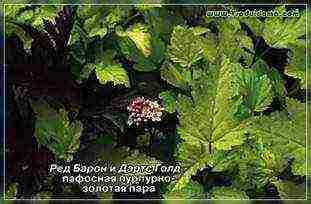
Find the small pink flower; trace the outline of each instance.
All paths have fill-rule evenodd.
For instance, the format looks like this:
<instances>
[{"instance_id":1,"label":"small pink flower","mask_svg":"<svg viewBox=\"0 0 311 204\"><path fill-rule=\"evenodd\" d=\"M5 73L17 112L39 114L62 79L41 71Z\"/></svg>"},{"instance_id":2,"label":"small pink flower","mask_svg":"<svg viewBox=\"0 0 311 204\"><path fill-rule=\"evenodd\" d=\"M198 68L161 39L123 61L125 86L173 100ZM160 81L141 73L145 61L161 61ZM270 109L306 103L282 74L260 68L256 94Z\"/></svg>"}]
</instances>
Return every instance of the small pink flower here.
<instances>
[{"instance_id":1,"label":"small pink flower","mask_svg":"<svg viewBox=\"0 0 311 204\"><path fill-rule=\"evenodd\" d=\"M143 122L151 121L153 122L157 122L161 121L162 112L165 111L163 107L159 105L157 101L152 101L143 97L138 97L133 100L132 100L130 104L127 108L130 113L129 116L128 123L130 126L133 122L134 124L139 125Z\"/></svg>"}]
</instances>

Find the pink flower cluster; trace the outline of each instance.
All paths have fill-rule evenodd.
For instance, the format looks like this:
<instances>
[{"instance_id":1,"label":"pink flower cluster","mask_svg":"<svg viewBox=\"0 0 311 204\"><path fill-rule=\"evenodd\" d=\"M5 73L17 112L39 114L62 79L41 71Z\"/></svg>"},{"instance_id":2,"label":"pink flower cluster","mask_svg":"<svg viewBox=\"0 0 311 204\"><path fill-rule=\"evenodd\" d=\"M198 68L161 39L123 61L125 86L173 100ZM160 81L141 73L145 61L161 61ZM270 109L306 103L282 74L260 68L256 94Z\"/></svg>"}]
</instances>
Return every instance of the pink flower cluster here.
<instances>
[{"instance_id":1,"label":"pink flower cluster","mask_svg":"<svg viewBox=\"0 0 311 204\"><path fill-rule=\"evenodd\" d=\"M130 104L127 108L130 114L129 117L128 123L130 126L133 122L137 125L139 125L144 122L150 121L154 122L161 121L162 112L165 111L163 107L159 105L157 101L152 101L143 97L138 97L133 100L132 100Z\"/></svg>"}]
</instances>

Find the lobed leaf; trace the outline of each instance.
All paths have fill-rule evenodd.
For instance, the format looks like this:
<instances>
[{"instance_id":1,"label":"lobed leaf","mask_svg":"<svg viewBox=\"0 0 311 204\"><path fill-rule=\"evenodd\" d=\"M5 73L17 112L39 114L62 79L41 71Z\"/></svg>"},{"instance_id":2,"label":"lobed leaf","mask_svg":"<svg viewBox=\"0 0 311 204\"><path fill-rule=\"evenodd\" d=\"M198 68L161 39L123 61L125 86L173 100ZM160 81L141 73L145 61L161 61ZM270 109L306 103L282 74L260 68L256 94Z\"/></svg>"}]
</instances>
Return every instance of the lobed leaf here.
<instances>
[{"instance_id":1,"label":"lobed leaf","mask_svg":"<svg viewBox=\"0 0 311 204\"><path fill-rule=\"evenodd\" d=\"M293 173L296 175L304 175L306 171L306 167L305 163L306 159L306 105L297 101L293 99L287 99L287 105L288 113L284 112L274 112L269 116L259 116L248 119L250 120L246 123L248 126L247 130L252 134L255 134L261 137L263 141L264 147L268 149L273 150L273 155L275 162L275 166L271 167L272 169L281 171L287 164L289 160L293 160Z\"/></svg>"}]
</instances>

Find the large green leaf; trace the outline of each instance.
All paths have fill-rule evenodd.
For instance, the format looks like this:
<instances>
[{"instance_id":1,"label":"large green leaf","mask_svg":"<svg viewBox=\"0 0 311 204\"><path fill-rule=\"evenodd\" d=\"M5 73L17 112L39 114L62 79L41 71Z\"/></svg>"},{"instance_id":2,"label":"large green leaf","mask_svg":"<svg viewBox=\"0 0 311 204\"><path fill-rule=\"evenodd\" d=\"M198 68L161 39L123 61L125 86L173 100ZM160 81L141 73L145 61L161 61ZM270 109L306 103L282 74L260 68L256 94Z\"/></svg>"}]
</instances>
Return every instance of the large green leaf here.
<instances>
[{"instance_id":1,"label":"large green leaf","mask_svg":"<svg viewBox=\"0 0 311 204\"><path fill-rule=\"evenodd\" d=\"M269 116L260 116L254 117L245 123L247 129L251 134L255 134L261 137L265 148L269 149L271 154L270 159L271 169L281 172L287 165L289 160L293 159L293 173L296 175L306 175L306 105L292 99L287 99L287 108L288 112L274 112Z\"/></svg>"},{"instance_id":2,"label":"large green leaf","mask_svg":"<svg viewBox=\"0 0 311 204\"><path fill-rule=\"evenodd\" d=\"M236 103L237 87L235 83L235 79L234 70L238 69L241 65L232 63L227 58L220 67L216 67L212 66L206 69L209 71L206 73L201 73L200 78L192 82L192 92L194 104L185 97L180 97L178 102L181 110L181 116L180 120L181 126L178 130L184 142L180 149L182 159L184 164L188 164L188 160L192 165L197 161L193 157L200 155L204 152L208 151L212 151L209 146L214 146L211 148L222 149L230 149L231 146L237 145L242 143L242 139L240 134L234 134L234 129L236 125L233 119L234 109L234 104Z\"/></svg>"},{"instance_id":3,"label":"large green leaf","mask_svg":"<svg viewBox=\"0 0 311 204\"><path fill-rule=\"evenodd\" d=\"M245 52L242 48L245 47L250 49L252 46L252 42L250 38L246 36L244 32L242 31L240 23L238 19L237 18L233 18L225 19L220 18L219 27L219 37L215 40L217 43L217 48L216 46L217 52L215 58L219 58L220 56L224 54L233 62L234 62L238 63L242 56L245 60L245 63L250 64L252 56Z\"/></svg>"},{"instance_id":4,"label":"large green leaf","mask_svg":"<svg viewBox=\"0 0 311 204\"><path fill-rule=\"evenodd\" d=\"M214 166L213 171L227 171L234 168L238 171L233 174L235 180L234 187L244 190L251 189L258 191L262 188L269 182L279 182L276 178L284 172L284 169L288 167L290 160L292 163L292 172L296 175L306 175L306 123L305 119L306 113L306 108L305 104L296 101L292 99L287 99L287 111L275 112L268 116L260 116L252 117L241 123L239 128L235 128L235 133L243 137L243 143L236 148L231 149L223 158L216 159L217 163L211 166ZM296 195L301 197L301 193Z\"/></svg>"},{"instance_id":5,"label":"large green leaf","mask_svg":"<svg viewBox=\"0 0 311 204\"><path fill-rule=\"evenodd\" d=\"M37 116L35 128L35 133L39 143L40 144L47 147L61 159L69 161L73 159L73 155L78 149L80 145L80 138L82 131L82 123L78 121L72 122L69 121L68 114L64 109L59 110L58 112L51 108L50 108L48 104L44 102L38 103L39 102L34 103L34 101L32 106Z\"/></svg>"},{"instance_id":6,"label":"large green leaf","mask_svg":"<svg viewBox=\"0 0 311 204\"><path fill-rule=\"evenodd\" d=\"M278 16L273 17L265 19L265 26L262 35L269 45L276 47L288 47L289 44L292 43L296 44L299 40L298 38L306 34L306 23L307 11L299 11L299 17L295 17L281 18ZM280 6L275 9L275 13L276 12L283 14L287 11L286 10L285 6Z\"/></svg>"},{"instance_id":7,"label":"large green leaf","mask_svg":"<svg viewBox=\"0 0 311 204\"><path fill-rule=\"evenodd\" d=\"M306 39L307 33L308 32L306 24L307 20L307 16L310 16L310 10L286 9L286 6L279 6L274 9L274 12L279 14L278 16L266 18L264 23L256 18L241 18L242 21L246 22L255 33L257 35L261 35L269 45L273 47L288 48L291 50L290 55L291 55L290 59L289 64L285 69L285 73L296 78L301 79L301 83L302 87L307 88L308 86L306 83L307 79L311 79L306 62L307 59L306 54L309 50L307 50L307 44L309 43L309 39ZM281 18L280 15L291 13L299 16L294 16L285 18Z\"/></svg>"},{"instance_id":8,"label":"large green leaf","mask_svg":"<svg viewBox=\"0 0 311 204\"><path fill-rule=\"evenodd\" d=\"M180 96L178 100L178 106L180 110L180 126L178 129L182 142L178 152L177 157L184 169L184 173L177 182L173 190L183 188L189 181L189 177L197 172L197 170L209 164L212 164L213 159L213 155L223 150L229 150L234 146L243 144L243 135L239 130L233 118L235 109L236 97L238 88L235 83L236 79L234 73L235 69L239 69L240 65L231 62L226 58L219 67L204 65L203 71L199 74L197 78L191 82L193 101L192 103L187 97Z\"/></svg>"}]
</instances>

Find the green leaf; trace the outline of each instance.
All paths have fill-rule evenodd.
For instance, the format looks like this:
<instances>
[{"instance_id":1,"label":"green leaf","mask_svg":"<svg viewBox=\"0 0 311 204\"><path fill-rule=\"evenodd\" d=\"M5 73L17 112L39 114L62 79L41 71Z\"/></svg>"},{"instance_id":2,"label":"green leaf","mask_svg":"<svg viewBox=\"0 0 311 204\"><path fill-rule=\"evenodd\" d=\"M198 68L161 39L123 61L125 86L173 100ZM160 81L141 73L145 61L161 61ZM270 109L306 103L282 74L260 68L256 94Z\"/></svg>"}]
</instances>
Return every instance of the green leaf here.
<instances>
[{"instance_id":1,"label":"green leaf","mask_svg":"<svg viewBox=\"0 0 311 204\"><path fill-rule=\"evenodd\" d=\"M122 6L122 10L121 7L116 5L112 5L108 7L107 6L87 5L83 5L85 6L80 6L77 11L77 16L82 19L83 19L83 26L84 30L86 30L88 34L88 37L100 36L101 38L105 36L107 32L107 30L115 28L115 26L123 20L127 18L130 10L132 6Z\"/></svg>"},{"instance_id":2,"label":"green leaf","mask_svg":"<svg viewBox=\"0 0 311 204\"><path fill-rule=\"evenodd\" d=\"M135 43L137 47L142 53L145 57L148 57L151 53L151 36L146 29L146 28L139 24L136 24L136 25L126 32L128 37Z\"/></svg>"},{"instance_id":3,"label":"green leaf","mask_svg":"<svg viewBox=\"0 0 311 204\"><path fill-rule=\"evenodd\" d=\"M282 78L278 71L275 69L274 69L269 72L268 73L268 74L272 88L272 92L273 96L275 96L281 98L285 97L286 91Z\"/></svg>"},{"instance_id":4,"label":"green leaf","mask_svg":"<svg viewBox=\"0 0 311 204\"><path fill-rule=\"evenodd\" d=\"M104 20L103 22L100 18L101 18L101 15L97 13L91 17L86 19L83 24L83 26L88 33L88 37L100 36L102 39L107 33L108 29L106 25L103 25Z\"/></svg>"},{"instance_id":5,"label":"green leaf","mask_svg":"<svg viewBox=\"0 0 311 204\"><path fill-rule=\"evenodd\" d=\"M242 72L237 72L238 82L240 91L240 95L242 102L243 106L245 106L249 111L252 114L257 111L260 112L264 110L272 101L272 88L268 76L260 73L255 69L244 69L240 71Z\"/></svg>"},{"instance_id":6,"label":"green leaf","mask_svg":"<svg viewBox=\"0 0 311 204\"><path fill-rule=\"evenodd\" d=\"M202 58L203 48L203 43L201 37L197 35L193 32L193 30L185 28L181 26L176 26L173 31L172 33L171 40L171 45L169 49L168 54L170 58L173 62L178 63L183 67L189 68L200 59Z\"/></svg>"},{"instance_id":7,"label":"green leaf","mask_svg":"<svg viewBox=\"0 0 311 204\"><path fill-rule=\"evenodd\" d=\"M43 5L33 10L27 10L18 16L17 17L17 21L25 23L29 23L36 28L40 30L43 30L43 20L54 20L54 19L57 15L58 11L60 11L62 7L62 6L47 5Z\"/></svg>"},{"instance_id":8,"label":"green leaf","mask_svg":"<svg viewBox=\"0 0 311 204\"><path fill-rule=\"evenodd\" d=\"M261 137L250 134L242 129L242 131L245 135L245 139L243 144L235 151L235 155L228 162L232 165L227 165L233 169L237 169L234 174L236 185L239 189L260 191L269 181L275 178L275 175L273 171L268 168L272 166L271 164L273 161L273 156L270 155L270 149L265 149L264 144Z\"/></svg>"},{"instance_id":9,"label":"green leaf","mask_svg":"<svg viewBox=\"0 0 311 204\"><path fill-rule=\"evenodd\" d=\"M119 84L123 84L128 87L130 86L129 81L129 79L126 70L119 64L115 64L112 60L111 55L112 57L113 53L107 52L104 58L101 59L103 60L97 63L89 63L83 68L80 76L80 80L82 80L87 79L91 72L94 70L98 79L101 84L105 84L110 81L114 83L115 85Z\"/></svg>"},{"instance_id":10,"label":"green leaf","mask_svg":"<svg viewBox=\"0 0 311 204\"><path fill-rule=\"evenodd\" d=\"M301 85L303 88L307 88L311 87L307 85L307 81L311 81L310 68L310 66L307 67L307 64L310 64L310 57L306 58L306 53L310 53L310 48L307 49L307 45L306 47L307 41L305 40L300 40L300 42L295 44L290 44L289 46L292 52L292 55L291 60L288 66L286 67L285 72L288 75L292 76L301 80Z\"/></svg>"},{"instance_id":11,"label":"green leaf","mask_svg":"<svg viewBox=\"0 0 311 204\"><path fill-rule=\"evenodd\" d=\"M160 37L159 34L152 33L151 38L151 47L152 51L150 57L150 58L154 63L156 65L160 65L161 63L164 59L166 52L166 46L165 44Z\"/></svg>"},{"instance_id":12,"label":"green leaf","mask_svg":"<svg viewBox=\"0 0 311 204\"><path fill-rule=\"evenodd\" d=\"M218 59L219 55L218 57L217 37L217 36L209 31L203 34L207 37L204 37L202 40L204 41L202 42L204 45L203 55L209 62L213 63L216 63Z\"/></svg>"},{"instance_id":13,"label":"green leaf","mask_svg":"<svg viewBox=\"0 0 311 204\"><path fill-rule=\"evenodd\" d=\"M13 23L12 25L11 21L16 21L16 17L17 15L20 11L22 9L26 6L24 5L5 5L5 12L1 10L3 13L5 20L5 34L6 36L10 36L13 33L17 33L20 38L23 39L24 43L27 41L25 40L30 40L29 38L25 39L25 33L20 29L22 31L18 32L17 32L16 28L17 28ZM4 7L3 8L4 10Z\"/></svg>"},{"instance_id":14,"label":"green leaf","mask_svg":"<svg viewBox=\"0 0 311 204\"><path fill-rule=\"evenodd\" d=\"M144 26L140 24L136 24L129 29L125 31L120 30L117 32L119 36L118 43L120 51L125 57L135 62L134 69L141 71L151 71L159 68L159 66L164 57L165 46L161 39L157 36L153 36L148 29Z\"/></svg>"},{"instance_id":15,"label":"green leaf","mask_svg":"<svg viewBox=\"0 0 311 204\"><path fill-rule=\"evenodd\" d=\"M173 64L166 62L162 65L162 66L160 70L162 79L175 86L183 89L187 89L188 81L190 80L186 80L185 72L183 73L178 70Z\"/></svg>"},{"instance_id":16,"label":"green leaf","mask_svg":"<svg viewBox=\"0 0 311 204\"><path fill-rule=\"evenodd\" d=\"M194 35L200 35L204 34L208 32L208 28L198 26L193 28Z\"/></svg>"},{"instance_id":17,"label":"green leaf","mask_svg":"<svg viewBox=\"0 0 311 204\"><path fill-rule=\"evenodd\" d=\"M40 30L43 30L43 20L54 20L57 14L57 12L61 10L61 6L49 5L42 5L34 9L25 9L26 5L17 5L12 4L10 5L6 5L5 8L5 32L7 36L9 36L14 33L18 35L18 36L23 42L25 50L26 49L30 49L31 45L32 39L24 30L18 27L11 22L14 22L25 23L30 24L34 27Z\"/></svg>"},{"instance_id":18,"label":"green leaf","mask_svg":"<svg viewBox=\"0 0 311 204\"><path fill-rule=\"evenodd\" d=\"M111 81L115 84L123 84L128 87L130 86L129 81L129 79L126 71L119 65L111 65L106 67L102 64L96 64L95 67L95 71L98 79L101 84L105 84L109 81Z\"/></svg>"},{"instance_id":19,"label":"green leaf","mask_svg":"<svg viewBox=\"0 0 311 204\"><path fill-rule=\"evenodd\" d=\"M188 197L189 195L192 196L192 194L198 194L202 196L203 193L202 188L196 185L194 186L192 185L196 184L191 181L191 176L196 174L197 170L205 166L208 161L210 160L210 156L205 154L203 155L202 155L198 158L196 158L197 162L192 166L187 169L184 172L176 181L171 184L170 188L166 194L166 197L173 198L171 197L178 196L184 196ZM192 189L190 189L194 187L196 188Z\"/></svg>"},{"instance_id":20,"label":"green leaf","mask_svg":"<svg viewBox=\"0 0 311 204\"><path fill-rule=\"evenodd\" d=\"M295 44L297 43L299 37L306 34L306 22L307 12L305 11L299 11L299 17L280 18L279 16L268 18L265 21L265 27L262 34L264 38L270 46L277 47L288 47L288 45L292 43ZM275 11L281 14L283 14L286 10L285 11L285 6L280 6L275 9Z\"/></svg>"},{"instance_id":21,"label":"green leaf","mask_svg":"<svg viewBox=\"0 0 311 204\"><path fill-rule=\"evenodd\" d=\"M192 103L187 97L179 96L178 101L178 106L180 110L180 126L178 132L182 140L177 156L178 160L185 169L185 172L177 182L175 188L179 189L183 185L188 182L190 176L195 174L197 170L212 162L213 155L222 150L230 150L233 146L240 145L243 141L243 134L235 133L237 126L233 120L234 110L234 105L236 102L235 96L239 93L235 83L236 79L234 73L234 71L240 68L239 64L233 63L226 59L218 66L211 66L203 65L201 72L196 80L191 81L192 95L194 100Z\"/></svg>"},{"instance_id":22,"label":"green leaf","mask_svg":"<svg viewBox=\"0 0 311 204\"><path fill-rule=\"evenodd\" d=\"M227 135L229 143L233 136L229 134L235 131L234 129L236 125L233 119L234 111L234 105L236 102L237 88L234 77L234 70L238 69L241 65L232 63L226 58L220 67L216 67L212 66L208 68L206 73L202 72L199 79L192 82L192 95L194 100L194 104L185 97L179 97L178 104L181 110L180 122L181 126L178 130L184 142L179 151L185 151L180 155L184 155L183 162L187 164L188 158L191 165L197 161L192 156L197 156L209 150L208 143L213 143L214 147L229 149L232 146L240 144L242 138L236 137L235 142L228 146L224 146L220 145L225 142Z\"/></svg>"},{"instance_id":23,"label":"green leaf","mask_svg":"<svg viewBox=\"0 0 311 204\"><path fill-rule=\"evenodd\" d=\"M269 116L259 116L251 118L246 123L247 129L251 134L255 134L261 137L264 145L266 149L273 150L271 153L274 161L270 161L275 165L271 169L281 172L283 168L287 167L288 160L293 158L293 173L296 175L304 175L306 171L306 167L305 163L306 159L306 105L297 101L293 99L287 99L287 112L274 112Z\"/></svg>"},{"instance_id":24,"label":"green leaf","mask_svg":"<svg viewBox=\"0 0 311 204\"><path fill-rule=\"evenodd\" d=\"M102 38L106 35L108 30L107 29L106 27L101 27L103 28L96 28L92 29L89 33L89 37L98 36L100 36Z\"/></svg>"},{"instance_id":25,"label":"green leaf","mask_svg":"<svg viewBox=\"0 0 311 204\"><path fill-rule=\"evenodd\" d=\"M152 71L156 69L158 69L158 67L148 58L139 58L141 59L137 62L139 63L134 64L133 68L138 71L149 72L147 71Z\"/></svg>"},{"instance_id":26,"label":"green leaf","mask_svg":"<svg viewBox=\"0 0 311 204\"><path fill-rule=\"evenodd\" d=\"M196 198L204 199L209 198L207 192L203 190L203 186L199 185L191 180L191 176L196 174L198 170L202 169L208 165L213 166L216 171L222 171L228 163L233 157L224 153L224 151L218 151L214 154L203 153L196 158L195 158L197 162L192 166L184 170L182 175L178 176L176 180L172 182L168 188L168 190L165 195L166 198L189 198L193 196Z\"/></svg>"},{"instance_id":27,"label":"green leaf","mask_svg":"<svg viewBox=\"0 0 311 204\"><path fill-rule=\"evenodd\" d=\"M13 183L9 184L7 187L6 185L5 199L16 199L18 188L17 190L18 184L19 183Z\"/></svg>"},{"instance_id":28,"label":"green leaf","mask_svg":"<svg viewBox=\"0 0 311 204\"><path fill-rule=\"evenodd\" d=\"M80 81L85 80L87 79L93 70L95 70L96 67L95 64L91 63L86 64L82 69L81 67L81 70L79 72L80 76L79 74L79 79Z\"/></svg>"},{"instance_id":29,"label":"green leaf","mask_svg":"<svg viewBox=\"0 0 311 204\"><path fill-rule=\"evenodd\" d=\"M128 36L124 36L118 40L118 44L120 48L121 53L127 58L137 63L133 66L135 66L134 68L140 71L151 71L155 69L156 68L151 61L148 60L144 55L138 48L134 42Z\"/></svg>"},{"instance_id":30,"label":"green leaf","mask_svg":"<svg viewBox=\"0 0 311 204\"><path fill-rule=\"evenodd\" d=\"M5 13L4 13L6 20L10 20L14 19L20 10L26 6L24 5L6 5L5 8Z\"/></svg>"},{"instance_id":31,"label":"green leaf","mask_svg":"<svg viewBox=\"0 0 311 204\"><path fill-rule=\"evenodd\" d=\"M252 46L252 42L250 38L246 36L244 32L242 31L239 20L236 18L230 18L228 19L220 19L219 26L219 37L215 39L216 43L216 48L218 56L216 57L218 57L223 54L227 57L233 62L238 63L239 59L243 57L249 65L252 57L253 56L248 54L241 48L245 47L250 49Z\"/></svg>"},{"instance_id":32,"label":"green leaf","mask_svg":"<svg viewBox=\"0 0 311 204\"><path fill-rule=\"evenodd\" d=\"M122 132L124 132L128 118L129 117L125 114L119 113L120 114L115 114L108 111L102 113L102 117L110 121Z\"/></svg>"},{"instance_id":33,"label":"green leaf","mask_svg":"<svg viewBox=\"0 0 311 204\"><path fill-rule=\"evenodd\" d=\"M164 101L164 105L165 111L169 112L170 113L174 113L176 111L177 103L175 94L171 91L164 91L166 92L161 92L159 95L160 98Z\"/></svg>"},{"instance_id":34,"label":"green leaf","mask_svg":"<svg viewBox=\"0 0 311 204\"><path fill-rule=\"evenodd\" d=\"M158 35L149 31L147 27L140 24L136 24L128 30L124 31L120 28L116 31L119 36L118 43L120 51L124 56L130 60L135 62L134 66L133 66L135 70L141 71L145 71L145 72L154 70L159 68L160 64L164 58L165 50L165 44Z\"/></svg>"},{"instance_id":35,"label":"green leaf","mask_svg":"<svg viewBox=\"0 0 311 204\"><path fill-rule=\"evenodd\" d=\"M96 141L97 144L112 144L113 142L112 137L108 136L101 136L97 138Z\"/></svg>"},{"instance_id":36,"label":"green leaf","mask_svg":"<svg viewBox=\"0 0 311 204\"><path fill-rule=\"evenodd\" d=\"M225 150L229 150L232 149L233 146L238 146L242 144L244 139L244 133L240 131L234 131L229 133L224 137L220 138L214 146L217 149Z\"/></svg>"},{"instance_id":37,"label":"green leaf","mask_svg":"<svg viewBox=\"0 0 311 204\"><path fill-rule=\"evenodd\" d=\"M294 164L292 166L292 171L294 175L305 175L306 173L306 158L307 160L306 153L306 148L298 148L295 150L293 150L292 154L295 159ZM310 149L309 146L308 148Z\"/></svg>"},{"instance_id":38,"label":"green leaf","mask_svg":"<svg viewBox=\"0 0 311 204\"><path fill-rule=\"evenodd\" d=\"M44 102L36 102L32 101L32 106L37 116L35 128L35 133L39 143L40 144L48 148L57 155L60 159L64 159L70 162L73 158L73 154L78 150L80 143L80 138L82 131L82 122L77 121L70 123L67 112L61 108L58 112L51 108L50 108L48 104Z\"/></svg>"}]
</instances>

